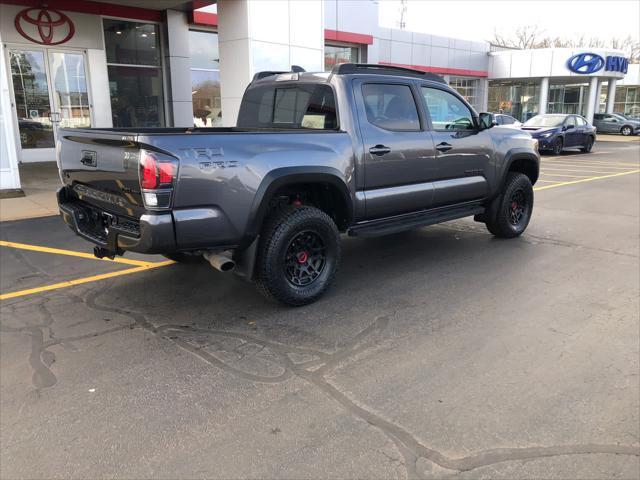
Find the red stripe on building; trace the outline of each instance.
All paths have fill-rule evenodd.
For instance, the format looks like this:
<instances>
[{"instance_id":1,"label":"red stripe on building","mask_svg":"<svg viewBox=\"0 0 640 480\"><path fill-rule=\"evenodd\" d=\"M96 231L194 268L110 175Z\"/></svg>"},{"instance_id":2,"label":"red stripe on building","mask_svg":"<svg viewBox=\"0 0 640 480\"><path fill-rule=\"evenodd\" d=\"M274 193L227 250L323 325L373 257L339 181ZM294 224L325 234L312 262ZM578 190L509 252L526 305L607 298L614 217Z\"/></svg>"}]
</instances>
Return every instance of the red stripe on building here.
<instances>
[{"instance_id":1,"label":"red stripe on building","mask_svg":"<svg viewBox=\"0 0 640 480\"><path fill-rule=\"evenodd\" d=\"M365 45L369 45L373 44L373 36L369 35L356 33L339 31L333 30L325 29L324 34L325 41L337 41Z\"/></svg>"},{"instance_id":2,"label":"red stripe on building","mask_svg":"<svg viewBox=\"0 0 640 480\"><path fill-rule=\"evenodd\" d=\"M191 23L198 25L215 26L214 27L218 25L218 15L213 13L193 11L191 17Z\"/></svg>"},{"instance_id":3,"label":"red stripe on building","mask_svg":"<svg viewBox=\"0 0 640 480\"><path fill-rule=\"evenodd\" d=\"M147 21L159 22L163 21L163 16L161 11L142 8L110 4L100 2L67 0L57 0L48 2L44 2L39 0L0 0L0 3L7 4L19 5L27 7L42 8L43 3L53 9L64 11L108 16Z\"/></svg>"},{"instance_id":4,"label":"red stripe on building","mask_svg":"<svg viewBox=\"0 0 640 480\"><path fill-rule=\"evenodd\" d=\"M444 75L474 76L475 77L488 77L488 71L464 69L437 67L418 65L412 65L384 62L379 62L379 64L408 68L416 70Z\"/></svg>"}]
</instances>

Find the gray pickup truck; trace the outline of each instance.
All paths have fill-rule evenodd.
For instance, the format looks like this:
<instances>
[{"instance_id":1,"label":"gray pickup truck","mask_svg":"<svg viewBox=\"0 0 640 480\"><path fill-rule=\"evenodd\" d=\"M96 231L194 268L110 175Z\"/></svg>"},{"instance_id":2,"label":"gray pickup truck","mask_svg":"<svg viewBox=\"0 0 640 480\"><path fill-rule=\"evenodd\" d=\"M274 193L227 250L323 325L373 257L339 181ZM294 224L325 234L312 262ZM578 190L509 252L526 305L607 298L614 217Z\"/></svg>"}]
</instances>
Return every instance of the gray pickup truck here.
<instances>
[{"instance_id":1,"label":"gray pickup truck","mask_svg":"<svg viewBox=\"0 0 640 480\"><path fill-rule=\"evenodd\" d=\"M329 73L307 73L296 67L292 72L259 72L246 89L235 128L63 129L57 151L62 186L57 195L63 220L79 235L95 244L96 257L112 257L128 251L163 255L179 262L206 260L219 271L234 271L255 283L266 296L293 306L316 301L331 284L341 257L340 233L356 236L377 236L470 216L486 224L490 232L499 237L516 237L526 229L532 214L534 185L539 175L538 143L527 132L496 128L491 114L478 114L436 74L379 65L342 64Z\"/></svg>"}]
</instances>

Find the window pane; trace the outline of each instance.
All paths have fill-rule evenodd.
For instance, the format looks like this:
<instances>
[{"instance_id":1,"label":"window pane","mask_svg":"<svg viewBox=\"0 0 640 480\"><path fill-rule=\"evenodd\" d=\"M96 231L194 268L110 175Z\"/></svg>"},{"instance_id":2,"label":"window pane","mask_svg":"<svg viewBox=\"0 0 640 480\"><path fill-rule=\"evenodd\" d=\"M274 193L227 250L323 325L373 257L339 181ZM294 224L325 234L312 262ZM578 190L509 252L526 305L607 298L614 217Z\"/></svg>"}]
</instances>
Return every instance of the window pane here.
<instances>
[{"instance_id":1,"label":"window pane","mask_svg":"<svg viewBox=\"0 0 640 480\"><path fill-rule=\"evenodd\" d=\"M448 92L438 89L422 87L422 92L426 102L434 129L437 130L467 130L474 129L474 125L471 112L467 106L455 96Z\"/></svg>"},{"instance_id":2,"label":"window pane","mask_svg":"<svg viewBox=\"0 0 640 480\"><path fill-rule=\"evenodd\" d=\"M47 78L45 70L45 61L43 51L10 51L10 62L15 98L15 106L18 119L18 126L21 145L22 149L37 148L49 148L54 147L53 128L49 118L51 111Z\"/></svg>"},{"instance_id":3,"label":"window pane","mask_svg":"<svg viewBox=\"0 0 640 480\"><path fill-rule=\"evenodd\" d=\"M103 19L107 63L139 65L149 65L160 66L159 35L158 25L153 24L149 24L108 19Z\"/></svg>"},{"instance_id":4,"label":"window pane","mask_svg":"<svg viewBox=\"0 0 640 480\"><path fill-rule=\"evenodd\" d=\"M336 65L344 63L359 63L359 50L357 47L325 45L325 70L329 71Z\"/></svg>"},{"instance_id":5,"label":"window pane","mask_svg":"<svg viewBox=\"0 0 640 480\"><path fill-rule=\"evenodd\" d=\"M389 130L409 130L416 131L420 130L420 124L417 109L410 87L405 85L377 84L364 84L362 89L368 121L374 125Z\"/></svg>"},{"instance_id":6,"label":"window pane","mask_svg":"<svg viewBox=\"0 0 640 480\"><path fill-rule=\"evenodd\" d=\"M330 87L326 85L302 85L294 87L277 88L272 85L249 89L244 97L239 114L237 126L243 128L294 128L333 129L337 128L337 121L334 95Z\"/></svg>"},{"instance_id":7,"label":"window pane","mask_svg":"<svg viewBox=\"0 0 640 480\"><path fill-rule=\"evenodd\" d=\"M192 88L192 101L193 107L194 125L198 127L214 127L222 125L221 110L220 84L219 71L191 70Z\"/></svg>"},{"instance_id":8,"label":"window pane","mask_svg":"<svg viewBox=\"0 0 640 480\"><path fill-rule=\"evenodd\" d=\"M157 127L164 126L164 116L161 69L157 68L149 68L108 66L108 72L113 121L114 127Z\"/></svg>"},{"instance_id":9,"label":"window pane","mask_svg":"<svg viewBox=\"0 0 640 480\"><path fill-rule=\"evenodd\" d=\"M218 33L209 32L189 31L189 38L190 62L192 68L219 70L219 58L218 37Z\"/></svg>"}]
</instances>

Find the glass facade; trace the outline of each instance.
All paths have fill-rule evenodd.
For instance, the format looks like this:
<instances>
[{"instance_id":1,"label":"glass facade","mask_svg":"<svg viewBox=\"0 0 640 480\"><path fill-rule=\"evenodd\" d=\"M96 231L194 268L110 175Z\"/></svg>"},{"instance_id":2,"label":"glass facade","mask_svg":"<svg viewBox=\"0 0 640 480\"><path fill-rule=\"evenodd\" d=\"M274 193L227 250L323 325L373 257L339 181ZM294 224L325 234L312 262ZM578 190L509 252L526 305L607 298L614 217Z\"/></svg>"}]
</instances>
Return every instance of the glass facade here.
<instances>
[{"instance_id":1,"label":"glass facade","mask_svg":"<svg viewBox=\"0 0 640 480\"><path fill-rule=\"evenodd\" d=\"M113 123L113 127L160 127L165 125L164 101L158 25L109 19L104 19L103 23Z\"/></svg>"},{"instance_id":2,"label":"glass facade","mask_svg":"<svg viewBox=\"0 0 640 480\"><path fill-rule=\"evenodd\" d=\"M579 85L550 85L548 95L548 100L547 113L577 114L582 115L586 115L586 106L585 102L588 97L588 84L581 84Z\"/></svg>"},{"instance_id":3,"label":"glass facade","mask_svg":"<svg viewBox=\"0 0 640 480\"><path fill-rule=\"evenodd\" d=\"M220 86L220 72L218 38L218 34L214 32L190 31L189 38L192 91L193 117L194 127L213 127L222 126L222 120Z\"/></svg>"},{"instance_id":4,"label":"glass facade","mask_svg":"<svg viewBox=\"0 0 640 480\"><path fill-rule=\"evenodd\" d=\"M614 104L614 113L621 113L635 117L640 117L640 86L625 86L617 85L616 90ZM602 91L606 99L607 86L603 85Z\"/></svg>"},{"instance_id":5,"label":"glass facade","mask_svg":"<svg viewBox=\"0 0 640 480\"><path fill-rule=\"evenodd\" d=\"M503 113L512 116L522 122L527 120L537 114L540 88L538 83L512 82L490 82L488 96L488 111L496 113Z\"/></svg>"},{"instance_id":6,"label":"glass facade","mask_svg":"<svg viewBox=\"0 0 640 480\"><path fill-rule=\"evenodd\" d=\"M466 101L472 105L477 110L481 110L482 108L480 96L480 81L477 79L461 77L450 76L449 85L464 97Z\"/></svg>"},{"instance_id":7,"label":"glass facade","mask_svg":"<svg viewBox=\"0 0 640 480\"><path fill-rule=\"evenodd\" d=\"M325 45L325 71L329 71L336 65L344 63L360 63L360 50L358 47L350 46Z\"/></svg>"}]
</instances>

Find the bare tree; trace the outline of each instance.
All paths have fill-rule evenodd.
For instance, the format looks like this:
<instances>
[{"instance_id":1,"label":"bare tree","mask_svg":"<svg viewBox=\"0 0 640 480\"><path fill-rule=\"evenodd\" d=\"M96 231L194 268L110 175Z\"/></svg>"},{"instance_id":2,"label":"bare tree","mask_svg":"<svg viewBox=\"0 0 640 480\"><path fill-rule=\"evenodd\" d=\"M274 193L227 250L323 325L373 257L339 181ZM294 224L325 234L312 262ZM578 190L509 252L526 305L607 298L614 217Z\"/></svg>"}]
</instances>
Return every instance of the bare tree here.
<instances>
[{"instance_id":1,"label":"bare tree","mask_svg":"<svg viewBox=\"0 0 640 480\"><path fill-rule=\"evenodd\" d=\"M586 38L585 35L570 39L562 37L552 37L545 35L545 31L536 26L527 25L517 27L508 34L501 33L495 30L491 43L501 47L527 49L552 48L560 48L564 47L571 48L581 47L602 48L610 48L624 51L626 55L629 59L630 63L640 63L640 41L636 40L630 35L623 38L615 37L608 39L604 39L597 37L593 37Z\"/></svg>"}]
</instances>

